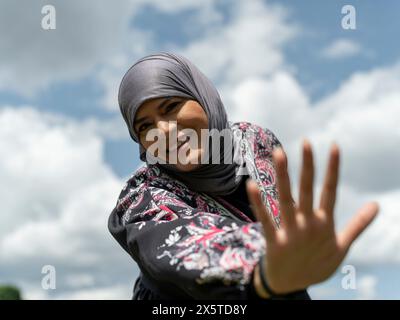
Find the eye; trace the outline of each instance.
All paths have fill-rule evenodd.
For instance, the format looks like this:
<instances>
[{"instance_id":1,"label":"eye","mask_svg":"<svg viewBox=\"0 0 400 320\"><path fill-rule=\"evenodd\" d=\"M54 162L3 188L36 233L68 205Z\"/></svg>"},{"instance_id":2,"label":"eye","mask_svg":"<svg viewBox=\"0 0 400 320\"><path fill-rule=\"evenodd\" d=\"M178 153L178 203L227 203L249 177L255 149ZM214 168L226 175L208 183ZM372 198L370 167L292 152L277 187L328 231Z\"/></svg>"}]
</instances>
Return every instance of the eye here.
<instances>
[{"instance_id":1,"label":"eye","mask_svg":"<svg viewBox=\"0 0 400 320\"><path fill-rule=\"evenodd\" d=\"M151 124L145 123L139 126L141 127L138 128L138 132L141 133L145 131L150 125Z\"/></svg>"},{"instance_id":2,"label":"eye","mask_svg":"<svg viewBox=\"0 0 400 320\"><path fill-rule=\"evenodd\" d=\"M165 113L168 113L172 111L179 103L178 101L176 102L174 102L168 105L165 109Z\"/></svg>"}]
</instances>

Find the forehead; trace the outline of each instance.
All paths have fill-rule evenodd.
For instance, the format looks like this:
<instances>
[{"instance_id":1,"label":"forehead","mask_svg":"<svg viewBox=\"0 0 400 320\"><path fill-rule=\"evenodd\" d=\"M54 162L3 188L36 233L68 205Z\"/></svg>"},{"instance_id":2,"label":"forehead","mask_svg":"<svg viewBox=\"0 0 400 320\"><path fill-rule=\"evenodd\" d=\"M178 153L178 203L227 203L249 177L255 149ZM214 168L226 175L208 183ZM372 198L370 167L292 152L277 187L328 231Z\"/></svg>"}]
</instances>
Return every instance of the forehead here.
<instances>
[{"instance_id":1,"label":"forehead","mask_svg":"<svg viewBox=\"0 0 400 320\"><path fill-rule=\"evenodd\" d=\"M137 111L135 116L135 120L142 117L149 116L157 112L157 109L160 104L165 101L171 99L171 97L162 97L160 98L156 98L147 100L141 104Z\"/></svg>"}]
</instances>

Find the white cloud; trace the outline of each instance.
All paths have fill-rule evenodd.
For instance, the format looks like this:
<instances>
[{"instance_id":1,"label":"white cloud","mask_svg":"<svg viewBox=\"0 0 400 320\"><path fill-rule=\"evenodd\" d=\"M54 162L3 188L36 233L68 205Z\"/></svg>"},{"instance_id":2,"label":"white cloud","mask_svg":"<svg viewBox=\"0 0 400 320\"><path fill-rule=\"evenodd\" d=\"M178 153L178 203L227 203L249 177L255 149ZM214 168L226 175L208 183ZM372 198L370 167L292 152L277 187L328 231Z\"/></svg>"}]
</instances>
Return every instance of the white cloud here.
<instances>
[{"instance_id":1,"label":"white cloud","mask_svg":"<svg viewBox=\"0 0 400 320\"><path fill-rule=\"evenodd\" d=\"M127 50L123 51L116 55L109 57L107 63L102 64L98 69L96 73L96 79L103 87L104 93L99 102L104 108L119 113L118 98L118 91L120 82L127 69L138 59L142 56L149 54L153 45L154 41L152 33L149 31L145 31L131 30L130 32L132 40L131 44Z\"/></svg>"},{"instance_id":2,"label":"white cloud","mask_svg":"<svg viewBox=\"0 0 400 320\"><path fill-rule=\"evenodd\" d=\"M0 170L2 177L1 191L4 208L7 208L2 215L4 219L1 225L0 230L9 230L21 224L16 217L23 219L57 218L69 197L74 196L77 191L95 184L100 186L105 182L118 182L111 170L102 160L103 144L102 140L90 131L90 125L87 126L52 115L41 113L31 108L26 107L17 109L9 108L3 108L0 112L0 134L1 138L0 149L2 156L0 160ZM23 201L19 198L23 196Z\"/></svg>"},{"instance_id":3,"label":"white cloud","mask_svg":"<svg viewBox=\"0 0 400 320\"><path fill-rule=\"evenodd\" d=\"M380 212L376 219L368 229L354 245L350 252L349 260L357 264L400 264L400 236L399 232L400 220L399 214L400 210L400 189L380 194L359 194L357 198L353 198L358 202L358 208L361 201L376 200L380 206ZM346 202L352 201L348 198ZM354 210L347 213L356 212Z\"/></svg>"},{"instance_id":4,"label":"white cloud","mask_svg":"<svg viewBox=\"0 0 400 320\"><path fill-rule=\"evenodd\" d=\"M187 56L209 77L220 84L219 88L225 104L233 120L248 120L269 128L275 132L288 153L292 184L296 195L300 160L300 140L306 135L314 146L317 168L316 202L325 170L327 150L332 140L337 141L342 151L340 185L336 210L339 228L365 201L378 200L381 206L380 215L369 229L356 243L350 252L349 262L373 265L379 263L399 263L399 184L400 174L396 164L400 162L400 133L398 124L400 97L400 64L353 75L335 92L313 105L304 90L292 74L282 52L284 45L295 37L300 28L287 22L285 9L258 1L236 2L232 5L232 19L225 24L218 18L217 11L211 5L206 9L215 14L209 25L203 11L204 35L177 51ZM102 159L103 137L113 134L115 139L127 135L120 127L121 119L112 119L104 125L96 121L77 122L38 112L30 108L3 108L0 113L0 166L2 210L0 221L0 252L2 270L27 277L25 281L30 297L102 298L112 296L130 298L132 285L120 285L122 280L133 280L138 271L131 268L133 262L107 233L105 220L114 204L122 185ZM106 38L100 42L102 31L95 28L96 35L86 33L66 43L76 48L77 43L95 38L93 43L82 43L82 49L86 55L54 51L41 55L32 48L34 59L22 51L18 60L3 53L9 66L1 71L0 78L8 78L7 86L24 94L46 87L52 80L80 76L96 63L104 62L98 70L99 79L105 86L104 104L117 110L116 101L117 86L130 60L144 54L153 44L152 34L136 33L139 40L123 50L117 40ZM120 7L110 8L112 18L104 18L96 10L87 25L103 24L114 35L122 27L122 38L129 42L130 37L125 34L131 6L124 2L126 13ZM61 268L62 279L60 291L53 295L44 292L31 279L40 277L40 266L53 263ZM105 45L116 45L116 54L98 52ZM180 2L175 10L198 6L193 3ZM375 283L364 280L364 292L370 293ZM153 1L154 6L167 11L175 6L166 7L164 2ZM20 52L14 38L6 38L14 52ZM114 27L107 24L118 20L114 12L122 13L121 23ZM53 54L67 62L55 67ZM37 45L42 48L47 44L41 33ZM28 71L26 82L21 82L22 70ZM85 4L81 14L88 15L90 5ZM27 265L36 269L39 274L30 274ZM17 27L17 34L24 35L24 27ZM351 49L342 51L336 49L336 57ZM76 30L82 27L77 16ZM30 15L26 23L35 24ZM27 83L24 88L17 87L21 83ZM96 6L106 13L107 8ZM65 67L72 67L70 72L65 71ZM28 64L34 60L37 66ZM86 276L89 271L95 276ZM87 55L90 61L82 58Z\"/></svg>"},{"instance_id":5,"label":"white cloud","mask_svg":"<svg viewBox=\"0 0 400 320\"><path fill-rule=\"evenodd\" d=\"M328 287L327 285L323 284L317 284L319 285L312 286L309 288L307 290L312 300L319 300L332 299L333 296L337 295L337 289L332 287Z\"/></svg>"},{"instance_id":6,"label":"white cloud","mask_svg":"<svg viewBox=\"0 0 400 320\"><path fill-rule=\"evenodd\" d=\"M361 279L357 281L357 295L358 293L357 299L364 300L371 300L375 298L376 298L376 289L378 281L376 277L371 275L366 275L361 278Z\"/></svg>"},{"instance_id":7,"label":"white cloud","mask_svg":"<svg viewBox=\"0 0 400 320\"><path fill-rule=\"evenodd\" d=\"M293 39L299 31L299 27L294 24L288 22L288 14L284 7L265 3L266 2L258 1L235 1L231 7L232 15L228 23L217 23L208 27L203 37L192 42L184 49L176 48L183 54L188 57L210 78L228 84L233 84L249 76L256 76L267 75L281 68L285 68L284 59L282 48L288 41ZM212 59L209 58L212 52Z\"/></svg>"},{"instance_id":8,"label":"white cloud","mask_svg":"<svg viewBox=\"0 0 400 320\"><path fill-rule=\"evenodd\" d=\"M42 16L41 11L43 6L49 4L48 1L31 1L27 0L16 2L8 0L0 2L0 55L1 64L0 75L0 89L11 90L24 95L31 96L58 81L78 79L88 74L100 63L106 63L109 57L117 53L125 44L132 41L128 32L129 21L134 9L131 1L125 0L114 3L107 1L67 1L57 1L54 5L56 12L56 30L42 30L41 25Z\"/></svg>"},{"instance_id":9,"label":"white cloud","mask_svg":"<svg viewBox=\"0 0 400 320\"><path fill-rule=\"evenodd\" d=\"M356 42L352 40L346 39L337 39L331 43L326 47L322 49L321 54L323 57L331 59L336 59L345 58L357 55L362 51L362 47Z\"/></svg>"},{"instance_id":10,"label":"white cloud","mask_svg":"<svg viewBox=\"0 0 400 320\"><path fill-rule=\"evenodd\" d=\"M194 0L174 0L173 3L169 2L166 2L162 0L141 0L137 3L150 5L159 10L163 12L170 13L175 13L179 12L183 10L193 9L202 10L208 10L216 0L205 0L201 2Z\"/></svg>"},{"instance_id":11,"label":"white cloud","mask_svg":"<svg viewBox=\"0 0 400 320\"><path fill-rule=\"evenodd\" d=\"M0 218L0 260L2 264L2 272L1 281L15 281L22 284L23 294L32 297L48 297L40 287L41 267L48 264L55 266L60 289L55 298L64 292L88 287L85 294L93 293L99 297L112 280L116 285L123 281L132 285L133 279L137 272L132 266L134 262L119 246L109 233L107 227L107 219L115 204L124 182L118 179L103 159L103 141L93 129L93 122L81 122L41 112L29 107L11 108L3 107L0 111L0 175L1 179L0 196L2 200L2 214ZM121 291L116 287L109 292L116 295ZM104 290L97 291L102 285ZM91 277L86 276L90 271Z\"/></svg>"},{"instance_id":12,"label":"white cloud","mask_svg":"<svg viewBox=\"0 0 400 320\"><path fill-rule=\"evenodd\" d=\"M290 73L282 71L277 71L269 77L260 78L247 78L232 89L232 100L234 108L230 114L233 121L250 121L264 126L275 132L281 142L285 145L294 140L309 130L308 128L315 126L313 119L309 103L308 98L299 84L296 80Z\"/></svg>"},{"instance_id":13,"label":"white cloud","mask_svg":"<svg viewBox=\"0 0 400 320\"><path fill-rule=\"evenodd\" d=\"M400 174L398 167L400 160L400 152L397 147L400 143L400 130L398 124L400 117L400 67L396 65L353 75L335 92L317 103L311 104L303 89L292 75L286 72L277 72L269 77L245 79L233 88L234 111L231 115L234 120L247 120L271 129L281 141L288 155L290 174L294 198L298 200L298 184L301 160L301 141L303 137L308 137L313 146L316 168L315 201L314 205L318 205L321 188L326 169L328 150L333 140L339 144L341 152L341 163L339 185L336 209L339 231L364 203L375 200L381 205L380 213L370 228L360 238L350 252L350 262L369 264L384 263L400 263L399 256L400 237L398 231L400 224L399 208Z\"/></svg>"},{"instance_id":14,"label":"white cloud","mask_svg":"<svg viewBox=\"0 0 400 320\"><path fill-rule=\"evenodd\" d=\"M92 286L95 284L95 280L93 276L94 275L89 274L81 273L80 274L76 274L68 275L65 280L69 287L73 287L80 288L85 287Z\"/></svg>"},{"instance_id":15,"label":"white cloud","mask_svg":"<svg viewBox=\"0 0 400 320\"><path fill-rule=\"evenodd\" d=\"M400 72L400 63L397 64L383 68L377 68L368 72L355 74L342 84L339 90L318 103L315 108L323 127L313 137L319 145L334 139L342 146L344 159L343 163L342 182L360 190L382 192L380 191L399 189L400 173L397 165L400 161L400 153L397 147L400 143L400 131L397 119L400 119Z\"/></svg>"},{"instance_id":16,"label":"white cloud","mask_svg":"<svg viewBox=\"0 0 400 320\"><path fill-rule=\"evenodd\" d=\"M378 192L399 188L400 174L396 164L400 162L400 154L397 147L400 143L400 131L397 119L400 119L400 108L396 107L400 104L400 66L396 65L353 75L335 92L315 104L311 104L305 92L292 75L286 72L276 72L271 77L245 79L232 89L233 112L230 113L233 120L248 120L270 128L282 142L292 160L293 170L299 172L298 163L302 137L309 138L316 150L319 165L325 165L328 149L333 140L337 142L342 151L341 182L361 191Z\"/></svg>"},{"instance_id":17,"label":"white cloud","mask_svg":"<svg viewBox=\"0 0 400 320\"><path fill-rule=\"evenodd\" d=\"M114 95L116 84L107 77L115 73L115 77L121 77L122 69L115 68L115 61L126 55L130 62L144 54L156 43L150 30L131 29L131 21L139 10L145 6L151 6L163 12L174 13L193 8L199 11L199 17L217 19L212 8L213 0L206 1L175 1L172 5L164 1L154 0L122 0L117 2L89 0L83 2L75 0L65 1L58 1L52 3L56 11L56 30L44 30L40 25L45 14L41 14L42 7L50 3L43 0L36 1L22 0L17 2L10 0L0 1L0 59L1 63L0 74L0 90L11 91L31 98L36 94L61 81L74 81L90 75L98 76L103 81L107 91L104 103L110 108L114 108L117 102Z\"/></svg>"},{"instance_id":18,"label":"white cloud","mask_svg":"<svg viewBox=\"0 0 400 320\"><path fill-rule=\"evenodd\" d=\"M130 139L128 129L124 120L120 114L115 114L117 115L111 117L107 119L100 120L93 118L84 119L86 120L80 124L80 128L88 130L93 133L102 138L109 140L117 140Z\"/></svg>"},{"instance_id":19,"label":"white cloud","mask_svg":"<svg viewBox=\"0 0 400 320\"><path fill-rule=\"evenodd\" d=\"M29 298L86 297L90 296L105 297L107 290L122 298L126 291L118 285L113 289L109 286L110 280L119 283L134 279L138 271L131 266L135 264L110 236L106 227L106 219L114 205L122 185L102 159L103 145L102 137L120 138L124 134L116 118L102 123L89 119L83 123L40 112L27 108L2 108L0 115L0 152L4 155L0 161L0 172L4 182L0 191L5 215L1 216L0 253L5 277L15 280L28 290L24 294ZM79 31L82 21L81 16L90 15L86 24L100 27L75 36L73 43L68 30L63 29L62 20L57 27L55 41L65 41L74 51L59 52L64 46L54 47L52 51L39 53L25 45L26 51L31 51L31 56L22 52L19 63L28 74L23 88L17 86L22 75L15 59L10 56L5 56L8 67L2 69L2 76L8 79L6 89L12 89L22 94L32 94L46 87L50 82L81 77L97 64L101 64L97 74L106 87L105 104L114 109L116 100L116 89L123 74L122 69L133 56L144 54L153 43L151 32L141 32L133 33L139 41L134 42L123 50L119 44L120 39L131 39L128 35L115 29L125 30L127 21L133 9L125 2L120 5L126 7L101 8L102 12L110 11L111 17L96 20L101 15L93 5L93 15L89 14L90 4L65 8L57 5L58 19L75 20L74 25ZM232 49L240 49L240 42L235 40L234 34L244 28L264 27L253 40L263 41L277 31L281 36L274 37L273 44L264 46L263 52L271 56L262 69L268 72L282 62L282 56L276 47L290 37L292 31L274 24L281 16L276 18L259 3L246 6L236 3L236 16L229 28L219 27L220 31L227 30L223 37L231 42ZM38 281L33 280L41 277L40 271L43 264L54 264L61 279L56 293L43 292ZM220 21L211 3L203 13L199 11L199 22L207 26L207 13L213 13L213 24L217 25ZM235 61L236 65L229 78L245 75L246 70L237 51ZM48 40L41 38L55 36L42 31L29 35L41 47L46 47ZM114 39L102 38L103 27L119 36ZM88 272L95 273L96 284L92 284L92 279L74 276ZM13 47L14 52L19 51L13 35L7 35L7 40ZM87 53L88 59L76 50L77 43L82 43L82 50ZM107 26L117 19L115 12L122 14L116 26ZM115 54L108 51L100 52L105 45L109 48L115 46ZM156 1L153 5L163 11L163 5ZM245 19L240 18L241 9L247 12ZM263 11L251 21L251 15L256 14L258 9ZM82 9L79 16L73 15L78 8ZM24 26L18 32L25 38ZM247 35L242 31L240 39L245 40ZM177 10L188 8L186 2ZM262 19L272 20L264 26ZM103 276L112 270L108 280ZM30 272L23 266L30 264ZM277 8L275 13L284 15ZM34 24L32 19L24 22ZM261 53L257 57L261 63ZM253 65L252 70L259 72ZM138 7L142 3L134 2ZM194 1L191 6L197 7ZM105 269L112 264L113 268Z\"/></svg>"},{"instance_id":20,"label":"white cloud","mask_svg":"<svg viewBox=\"0 0 400 320\"><path fill-rule=\"evenodd\" d=\"M1 247L1 258L7 261L35 259L39 252L42 257L47 257L51 261L62 261L67 257L74 257L74 260L82 266L93 265L103 259L100 251L88 250L91 246L103 249L111 249L107 242L113 241L106 227L108 217L116 200L121 183L111 177L102 181L93 181L92 185L84 186L69 194L65 194L58 212L54 210L54 217L50 217L46 220L42 220L22 223L15 231L5 235L2 240ZM52 187L57 188L57 184ZM100 241L97 245L96 241Z\"/></svg>"},{"instance_id":21,"label":"white cloud","mask_svg":"<svg viewBox=\"0 0 400 320\"><path fill-rule=\"evenodd\" d=\"M55 299L70 300L127 300L131 299L132 295L132 287L127 285L118 285L114 286L109 286L90 289L84 289L73 292L69 292L58 295Z\"/></svg>"},{"instance_id":22,"label":"white cloud","mask_svg":"<svg viewBox=\"0 0 400 320\"><path fill-rule=\"evenodd\" d=\"M197 6L200 2L188 1L184 7L179 1L177 7L168 5L169 8L174 8L175 12L189 8L196 9L196 23L203 26L203 34L183 47L178 46L173 43L168 44L166 50L176 52L184 55L194 63L213 81L221 84L220 94L225 96L225 101L229 99L233 85L249 76L261 76L270 74L279 69L291 69L285 64L282 47L295 37L300 29L298 25L288 23L288 14L283 7L256 0L257 1L233 1L228 9L232 11L232 16L228 22L224 22L213 1L208 1L206 5ZM131 64L143 55L147 54L146 49L153 48L155 42L148 33L139 37L142 41L138 41L140 47L130 51L126 51L123 56L119 56L109 64L103 67L99 73L99 78L105 89L105 96L102 103L110 110L118 110L117 103L117 90L123 75ZM166 10L164 2L153 1L153 5L160 10ZM212 59L209 58L212 51Z\"/></svg>"}]
</instances>

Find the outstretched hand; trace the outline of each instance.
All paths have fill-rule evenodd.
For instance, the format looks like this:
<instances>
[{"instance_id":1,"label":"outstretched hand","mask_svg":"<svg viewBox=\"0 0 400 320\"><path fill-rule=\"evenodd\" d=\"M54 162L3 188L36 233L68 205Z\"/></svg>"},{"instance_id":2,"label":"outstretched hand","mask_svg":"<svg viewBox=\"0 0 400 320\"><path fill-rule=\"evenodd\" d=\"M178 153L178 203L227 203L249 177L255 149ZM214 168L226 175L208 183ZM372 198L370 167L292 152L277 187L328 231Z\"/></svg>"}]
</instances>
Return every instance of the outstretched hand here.
<instances>
[{"instance_id":1,"label":"outstretched hand","mask_svg":"<svg viewBox=\"0 0 400 320\"><path fill-rule=\"evenodd\" d=\"M318 208L313 208L313 191L314 169L312 149L308 140L303 141L303 157L298 204L293 204L288 173L286 156L282 148L275 148L272 155L276 170L276 179L281 215L281 228L276 228L272 219L261 199L257 184L253 181L247 182L247 190L254 214L263 226L266 243L265 268L264 272L271 288L274 292L283 294L303 289L311 285L324 281L332 275L344 259L351 245L372 221L380 208L376 202L367 203L356 213L342 232L336 234L334 223L334 210L339 168L339 150L337 145L333 144L330 151L330 157Z\"/></svg>"}]
</instances>

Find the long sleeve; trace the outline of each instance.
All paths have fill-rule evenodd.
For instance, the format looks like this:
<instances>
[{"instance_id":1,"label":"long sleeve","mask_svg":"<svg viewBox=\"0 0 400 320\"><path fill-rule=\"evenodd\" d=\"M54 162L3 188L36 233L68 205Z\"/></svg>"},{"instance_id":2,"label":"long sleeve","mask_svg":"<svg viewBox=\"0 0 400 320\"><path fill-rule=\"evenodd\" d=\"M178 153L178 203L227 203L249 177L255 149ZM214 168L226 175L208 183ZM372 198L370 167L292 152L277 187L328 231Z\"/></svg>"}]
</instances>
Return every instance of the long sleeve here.
<instances>
[{"instance_id":1,"label":"long sleeve","mask_svg":"<svg viewBox=\"0 0 400 320\"><path fill-rule=\"evenodd\" d=\"M145 181L136 186L132 179L122 191L117 204L109 218L109 230L116 239L138 264L143 274L160 288L168 295L186 296L196 299L247 299L252 290L252 279L254 267L265 250L265 243L260 223L251 223L227 217L215 212L207 212L196 209L190 205L186 201L182 201L177 194L160 188L149 186Z\"/></svg>"},{"instance_id":2,"label":"long sleeve","mask_svg":"<svg viewBox=\"0 0 400 320\"><path fill-rule=\"evenodd\" d=\"M136 262L145 278L165 296L198 299L259 299L254 290L253 284L254 268L266 250L262 227L259 222L251 222L227 212L227 208L190 190L174 179L162 177L154 166L137 171L129 180L121 192L115 208L110 215L108 227L112 235ZM272 150L281 144L272 131L242 121L238 126L244 131L250 131L249 141L252 151L247 154L246 162L250 177L258 181L263 186L261 194L272 219L279 225L280 218L278 194L275 186L276 176L272 158Z\"/></svg>"}]
</instances>

